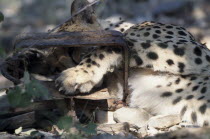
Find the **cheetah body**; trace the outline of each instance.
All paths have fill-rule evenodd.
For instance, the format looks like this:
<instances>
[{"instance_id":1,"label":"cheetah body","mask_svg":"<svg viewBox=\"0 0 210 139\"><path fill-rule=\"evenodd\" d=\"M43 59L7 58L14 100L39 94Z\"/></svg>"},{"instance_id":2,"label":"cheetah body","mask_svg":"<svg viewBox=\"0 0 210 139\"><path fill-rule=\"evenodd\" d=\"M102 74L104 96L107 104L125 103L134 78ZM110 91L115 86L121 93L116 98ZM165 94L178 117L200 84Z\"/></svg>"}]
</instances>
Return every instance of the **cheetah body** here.
<instances>
[{"instance_id":1,"label":"cheetah body","mask_svg":"<svg viewBox=\"0 0 210 139\"><path fill-rule=\"evenodd\" d=\"M182 120L185 121L202 126L207 126L210 121L210 96L209 81L210 70L207 69L210 67L210 51L203 45L195 41L194 37L182 27L173 25L150 22L145 22L145 23L134 25L129 29L125 31L118 26L118 30L124 32L124 37L127 42L130 49L130 64L129 87L131 94L129 101L129 106L132 107L142 108L154 115L162 115L179 114ZM97 48L88 55L75 67L63 71L57 81L60 85L60 90L64 90L65 94L71 94L78 90L81 92L88 92L95 86L100 83L104 76L113 68L116 73L121 67L123 58L122 57L121 49L115 48L99 47L101 48ZM120 81L115 81L117 90L114 94L120 99L122 99L122 85Z\"/></svg>"}]
</instances>

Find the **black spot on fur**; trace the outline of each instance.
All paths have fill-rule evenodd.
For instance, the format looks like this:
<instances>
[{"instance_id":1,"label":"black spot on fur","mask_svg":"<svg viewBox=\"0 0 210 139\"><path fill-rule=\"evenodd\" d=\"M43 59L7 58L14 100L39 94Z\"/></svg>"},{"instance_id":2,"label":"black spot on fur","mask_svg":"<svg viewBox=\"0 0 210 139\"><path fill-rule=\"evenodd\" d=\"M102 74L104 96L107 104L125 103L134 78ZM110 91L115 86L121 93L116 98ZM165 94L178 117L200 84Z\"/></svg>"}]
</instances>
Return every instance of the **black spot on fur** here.
<instances>
[{"instance_id":1,"label":"black spot on fur","mask_svg":"<svg viewBox=\"0 0 210 139\"><path fill-rule=\"evenodd\" d=\"M192 88L192 91L196 91L199 87L199 85L195 86Z\"/></svg>"},{"instance_id":2,"label":"black spot on fur","mask_svg":"<svg viewBox=\"0 0 210 139\"><path fill-rule=\"evenodd\" d=\"M204 87L201 89L201 93L203 94L206 93L207 89L208 88Z\"/></svg>"},{"instance_id":3,"label":"black spot on fur","mask_svg":"<svg viewBox=\"0 0 210 139\"><path fill-rule=\"evenodd\" d=\"M197 99L197 100L201 100L205 98L205 96L202 96Z\"/></svg>"},{"instance_id":4,"label":"black spot on fur","mask_svg":"<svg viewBox=\"0 0 210 139\"><path fill-rule=\"evenodd\" d=\"M161 85L157 85L156 88L158 88L163 87Z\"/></svg>"},{"instance_id":5,"label":"black spot on fur","mask_svg":"<svg viewBox=\"0 0 210 139\"><path fill-rule=\"evenodd\" d=\"M210 79L208 78L210 77L205 77L204 79L205 81Z\"/></svg>"},{"instance_id":6,"label":"black spot on fur","mask_svg":"<svg viewBox=\"0 0 210 139\"><path fill-rule=\"evenodd\" d=\"M173 65L174 64L173 60L169 59L166 61L169 66Z\"/></svg>"},{"instance_id":7,"label":"black spot on fur","mask_svg":"<svg viewBox=\"0 0 210 139\"><path fill-rule=\"evenodd\" d=\"M191 82L193 80L196 80L198 78L194 76L190 78Z\"/></svg>"},{"instance_id":8,"label":"black spot on fur","mask_svg":"<svg viewBox=\"0 0 210 139\"><path fill-rule=\"evenodd\" d=\"M191 95L188 95L186 98L186 100L189 100L193 98L195 96Z\"/></svg>"},{"instance_id":9,"label":"black spot on fur","mask_svg":"<svg viewBox=\"0 0 210 139\"><path fill-rule=\"evenodd\" d=\"M169 46L165 43L158 43L158 46L164 49L165 49Z\"/></svg>"},{"instance_id":10,"label":"black spot on fur","mask_svg":"<svg viewBox=\"0 0 210 139\"><path fill-rule=\"evenodd\" d=\"M180 76L185 79L190 75L180 75Z\"/></svg>"},{"instance_id":11,"label":"black spot on fur","mask_svg":"<svg viewBox=\"0 0 210 139\"><path fill-rule=\"evenodd\" d=\"M167 34L171 35L175 34L171 31L168 31Z\"/></svg>"},{"instance_id":12,"label":"black spot on fur","mask_svg":"<svg viewBox=\"0 0 210 139\"><path fill-rule=\"evenodd\" d=\"M206 59L209 63L210 61L210 56L206 55Z\"/></svg>"},{"instance_id":13,"label":"black spot on fur","mask_svg":"<svg viewBox=\"0 0 210 139\"><path fill-rule=\"evenodd\" d=\"M92 61L92 64L98 67L100 67L100 65L94 61Z\"/></svg>"},{"instance_id":14,"label":"black spot on fur","mask_svg":"<svg viewBox=\"0 0 210 139\"><path fill-rule=\"evenodd\" d=\"M165 92L161 94L161 97L168 97L172 96L172 92Z\"/></svg>"},{"instance_id":15,"label":"black spot on fur","mask_svg":"<svg viewBox=\"0 0 210 139\"><path fill-rule=\"evenodd\" d=\"M153 34L153 38L156 39L160 37L159 35L155 34Z\"/></svg>"},{"instance_id":16,"label":"black spot on fur","mask_svg":"<svg viewBox=\"0 0 210 139\"><path fill-rule=\"evenodd\" d=\"M155 26L152 28L161 28L159 26Z\"/></svg>"},{"instance_id":17,"label":"black spot on fur","mask_svg":"<svg viewBox=\"0 0 210 139\"><path fill-rule=\"evenodd\" d=\"M171 29L174 27L170 25L167 25L166 28Z\"/></svg>"},{"instance_id":18,"label":"black spot on fur","mask_svg":"<svg viewBox=\"0 0 210 139\"><path fill-rule=\"evenodd\" d=\"M170 39L174 38L172 37L174 36L165 36L165 38Z\"/></svg>"},{"instance_id":19,"label":"black spot on fur","mask_svg":"<svg viewBox=\"0 0 210 139\"><path fill-rule=\"evenodd\" d=\"M208 71L205 69L200 70L203 72Z\"/></svg>"},{"instance_id":20,"label":"black spot on fur","mask_svg":"<svg viewBox=\"0 0 210 139\"><path fill-rule=\"evenodd\" d=\"M181 44L189 41L186 40L179 40L180 44Z\"/></svg>"},{"instance_id":21,"label":"black spot on fur","mask_svg":"<svg viewBox=\"0 0 210 139\"><path fill-rule=\"evenodd\" d=\"M143 63L142 59L137 55L134 55L133 58L134 58L137 65L142 65Z\"/></svg>"},{"instance_id":22,"label":"black spot on fur","mask_svg":"<svg viewBox=\"0 0 210 139\"><path fill-rule=\"evenodd\" d=\"M194 54L198 56L201 56L202 54L202 52L200 48L199 47L195 47L194 50Z\"/></svg>"},{"instance_id":23,"label":"black spot on fur","mask_svg":"<svg viewBox=\"0 0 210 139\"><path fill-rule=\"evenodd\" d=\"M147 66L146 64L146 68L150 68L149 69L153 68L153 65L148 64Z\"/></svg>"},{"instance_id":24,"label":"black spot on fur","mask_svg":"<svg viewBox=\"0 0 210 139\"><path fill-rule=\"evenodd\" d=\"M141 46L145 49L149 48L151 46L150 42L145 42L147 43L141 43Z\"/></svg>"},{"instance_id":25,"label":"black spot on fur","mask_svg":"<svg viewBox=\"0 0 210 139\"><path fill-rule=\"evenodd\" d=\"M182 27L178 27L181 28L179 29L186 30L186 29Z\"/></svg>"},{"instance_id":26,"label":"black spot on fur","mask_svg":"<svg viewBox=\"0 0 210 139\"><path fill-rule=\"evenodd\" d=\"M110 48L109 47L106 51L111 54L112 53L112 49Z\"/></svg>"},{"instance_id":27,"label":"black spot on fur","mask_svg":"<svg viewBox=\"0 0 210 139\"><path fill-rule=\"evenodd\" d=\"M121 49L119 48L112 48L113 51L118 54L121 53Z\"/></svg>"},{"instance_id":28,"label":"black spot on fur","mask_svg":"<svg viewBox=\"0 0 210 139\"><path fill-rule=\"evenodd\" d=\"M194 123L198 122L197 121L197 116L196 112L192 112L191 114L191 118Z\"/></svg>"},{"instance_id":29,"label":"black spot on fur","mask_svg":"<svg viewBox=\"0 0 210 139\"><path fill-rule=\"evenodd\" d=\"M159 30L154 31L159 34L161 34L161 31Z\"/></svg>"},{"instance_id":30,"label":"black spot on fur","mask_svg":"<svg viewBox=\"0 0 210 139\"><path fill-rule=\"evenodd\" d=\"M184 72L185 64L181 62L178 63L179 71L181 73L183 73Z\"/></svg>"},{"instance_id":31,"label":"black spot on fur","mask_svg":"<svg viewBox=\"0 0 210 139\"><path fill-rule=\"evenodd\" d=\"M92 66L90 65L89 63L87 66L88 68Z\"/></svg>"},{"instance_id":32,"label":"black spot on fur","mask_svg":"<svg viewBox=\"0 0 210 139\"><path fill-rule=\"evenodd\" d=\"M84 73L88 73L88 71L84 70L83 71Z\"/></svg>"},{"instance_id":33,"label":"black spot on fur","mask_svg":"<svg viewBox=\"0 0 210 139\"><path fill-rule=\"evenodd\" d=\"M158 59L158 55L154 52L150 52L146 54L148 55L147 56L149 59L156 60Z\"/></svg>"},{"instance_id":34,"label":"black spot on fur","mask_svg":"<svg viewBox=\"0 0 210 139\"><path fill-rule=\"evenodd\" d=\"M180 88L181 89L178 89L174 92L179 93L180 93L184 90Z\"/></svg>"},{"instance_id":35,"label":"black spot on fur","mask_svg":"<svg viewBox=\"0 0 210 139\"><path fill-rule=\"evenodd\" d=\"M182 97L180 96L178 97L177 98L173 100L172 104L174 105L181 101Z\"/></svg>"},{"instance_id":36,"label":"black spot on fur","mask_svg":"<svg viewBox=\"0 0 210 139\"><path fill-rule=\"evenodd\" d=\"M91 61L91 59L89 57L86 61L86 63L90 63Z\"/></svg>"},{"instance_id":37,"label":"black spot on fur","mask_svg":"<svg viewBox=\"0 0 210 139\"><path fill-rule=\"evenodd\" d=\"M177 45L173 45L174 48L178 48L178 46Z\"/></svg>"},{"instance_id":38,"label":"black spot on fur","mask_svg":"<svg viewBox=\"0 0 210 139\"><path fill-rule=\"evenodd\" d=\"M128 45L129 46L134 46L134 43L128 40L126 41Z\"/></svg>"},{"instance_id":39,"label":"black spot on fur","mask_svg":"<svg viewBox=\"0 0 210 139\"><path fill-rule=\"evenodd\" d=\"M99 57L100 60L103 60L104 59L104 55L102 54L100 54Z\"/></svg>"},{"instance_id":40,"label":"black spot on fur","mask_svg":"<svg viewBox=\"0 0 210 139\"><path fill-rule=\"evenodd\" d=\"M177 78L177 80L175 80L175 84L179 84L181 80L179 79L181 78Z\"/></svg>"},{"instance_id":41,"label":"black spot on fur","mask_svg":"<svg viewBox=\"0 0 210 139\"><path fill-rule=\"evenodd\" d=\"M184 106L181 111L180 113L181 117L184 116L184 115L187 110L187 106Z\"/></svg>"},{"instance_id":42,"label":"black spot on fur","mask_svg":"<svg viewBox=\"0 0 210 139\"><path fill-rule=\"evenodd\" d=\"M178 31L178 34L184 36L188 35L183 31Z\"/></svg>"},{"instance_id":43,"label":"black spot on fur","mask_svg":"<svg viewBox=\"0 0 210 139\"><path fill-rule=\"evenodd\" d=\"M136 35L134 33L130 33L131 37L132 36Z\"/></svg>"},{"instance_id":44,"label":"black spot on fur","mask_svg":"<svg viewBox=\"0 0 210 139\"><path fill-rule=\"evenodd\" d=\"M126 29L121 28L120 31L122 32Z\"/></svg>"},{"instance_id":45,"label":"black spot on fur","mask_svg":"<svg viewBox=\"0 0 210 139\"><path fill-rule=\"evenodd\" d=\"M208 121L204 121L203 124L204 128L205 127L209 126L209 122Z\"/></svg>"},{"instance_id":46,"label":"black spot on fur","mask_svg":"<svg viewBox=\"0 0 210 139\"><path fill-rule=\"evenodd\" d=\"M149 31L152 29L150 28L145 29L148 31Z\"/></svg>"},{"instance_id":47,"label":"black spot on fur","mask_svg":"<svg viewBox=\"0 0 210 139\"><path fill-rule=\"evenodd\" d=\"M195 63L199 65L202 64L202 60L200 58L196 58L195 61Z\"/></svg>"},{"instance_id":48,"label":"black spot on fur","mask_svg":"<svg viewBox=\"0 0 210 139\"><path fill-rule=\"evenodd\" d=\"M188 83L187 85L188 87L193 83Z\"/></svg>"},{"instance_id":49,"label":"black spot on fur","mask_svg":"<svg viewBox=\"0 0 210 139\"><path fill-rule=\"evenodd\" d=\"M146 37L150 35L150 33L149 32L145 32L144 35Z\"/></svg>"},{"instance_id":50,"label":"black spot on fur","mask_svg":"<svg viewBox=\"0 0 210 139\"><path fill-rule=\"evenodd\" d=\"M183 56L185 54L184 50L186 49L183 48L175 48L174 51L175 54L179 56Z\"/></svg>"},{"instance_id":51,"label":"black spot on fur","mask_svg":"<svg viewBox=\"0 0 210 139\"><path fill-rule=\"evenodd\" d=\"M200 110L201 114L205 114L207 107L207 106L208 105L204 104L199 107L199 112Z\"/></svg>"}]
</instances>

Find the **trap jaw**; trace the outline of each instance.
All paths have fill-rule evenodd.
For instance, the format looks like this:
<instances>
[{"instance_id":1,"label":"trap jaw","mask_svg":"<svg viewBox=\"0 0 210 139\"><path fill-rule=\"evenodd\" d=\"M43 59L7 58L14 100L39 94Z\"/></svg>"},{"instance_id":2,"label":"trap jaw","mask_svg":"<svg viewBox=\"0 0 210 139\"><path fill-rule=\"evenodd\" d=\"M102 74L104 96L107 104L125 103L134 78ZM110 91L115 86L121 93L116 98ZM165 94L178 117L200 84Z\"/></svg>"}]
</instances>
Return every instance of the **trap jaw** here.
<instances>
[{"instance_id":1,"label":"trap jaw","mask_svg":"<svg viewBox=\"0 0 210 139\"><path fill-rule=\"evenodd\" d=\"M123 88L124 93L123 98L123 102L126 102L126 99L129 93L128 87L129 59L129 47L128 47L126 42L123 37L123 34L119 32L115 31L106 31L100 30L102 31L92 31L72 32L64 32L49 34L48 33L30 34L19 35L16 39L15 43L14 44L15 48L36 48L41 49L39 48L60 47L85 47L96 46L117 47L121 47L123 50L123 69L124 69L123 73L124 77ZM7 76L11 76L8 73Z\"/></svg>"}]
</instances>

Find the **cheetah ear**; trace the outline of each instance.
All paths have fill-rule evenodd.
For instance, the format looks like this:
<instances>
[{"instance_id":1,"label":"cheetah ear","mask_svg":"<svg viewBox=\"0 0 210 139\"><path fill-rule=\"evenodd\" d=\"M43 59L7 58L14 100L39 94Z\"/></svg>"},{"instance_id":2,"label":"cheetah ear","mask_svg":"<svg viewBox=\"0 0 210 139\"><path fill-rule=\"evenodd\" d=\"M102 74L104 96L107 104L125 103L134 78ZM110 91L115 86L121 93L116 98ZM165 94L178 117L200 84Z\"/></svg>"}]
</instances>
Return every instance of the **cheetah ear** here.
<instances>
[{"instance_id":1,"label":"cheetah ear","mask_svg":"<svg viewBox=\"0 0 210 139\"><path fill-rule=\"evenodd\" d=\"M74 0L71 5L71 15L72 15L79 11L80 9L89 4L90 3L86 0ZM91 7L88 8L88 9L85 10L89 10L93 8Z\"/></svg>"},{"instance_id":2,"label":"cheetah ear","mask_svg":"<svg viewBox=\"0 0 210 139\"><path fill-rule=\"evenodd\" d=\"M74 17L72 21L75 23L80 22L78 23L91 24L98 24L96 15L92 6L89 7L85 10ZM71 15L73 15L89 4L91 4L86 0L74 0L71 6Z\"/></svg>"}]
</instances>

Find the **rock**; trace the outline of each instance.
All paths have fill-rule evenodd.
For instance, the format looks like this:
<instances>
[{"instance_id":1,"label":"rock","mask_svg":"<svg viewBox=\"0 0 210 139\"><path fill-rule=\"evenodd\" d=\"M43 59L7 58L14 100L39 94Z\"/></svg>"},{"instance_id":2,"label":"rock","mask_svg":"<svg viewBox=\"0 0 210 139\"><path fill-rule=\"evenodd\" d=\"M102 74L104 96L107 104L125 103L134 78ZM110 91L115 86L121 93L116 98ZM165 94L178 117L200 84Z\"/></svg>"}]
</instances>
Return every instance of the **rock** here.
<instances>
[{"instance_id":1,"label":"rock","mask_svg":"<svg viewBox=\"0 0 210 139\"><path fill-rule=\"evenodd\" d=\"M151 127L158 129L162 129L167 128L180 123L181 121L181 119L179 115L157 115L159 116L155 116L149 119L148 126Z\"/></svg>"},{"instance_id":2,"label":"rock","mask_svg":"<svg viewBox=\"0 0 210 139\"><path fill-rule=\"evenodd\" d=\"M97 110L95 113L95 118L97 123L103 124L104 123L108 124L112 124L116 123L113 118L113 112L109 111L107 111Z\"/></svg>"},{"instance_id":3,"label":"rock","mask_svg":"<svg viewBox=\"0 0 210 139\"><path fill-rule=\"evenodd\" d=\"M132 124L138 126L138 127L142 127L147 124L147 122L151 116L151 115L144 110L139 108L132 108L124 107L119 109L114 112L114 120L119 123L124 122L129 122L127 123Z\"/></svg>"},{"instance_id":4,"label":"rock","mask_svg":"<svg viewBox=\"0 0 210 139\"><path fill-rule=\"evenodd\" d=\"M148 135L147 127L145 126L143 127L141 127L138 131L139 136L144 137Z\"/></svg>"},{"instance_id":5,"label":"rock","mask_svg":"<svg viewBox=\"0 0 210 139\"><path fill-rule=\"evenodd\" d=\"M161 130L159 130L153 127L148 127L147 134L147 136L153 136L159 133L160 133Z\"/></svg>"},{"instance_id":6,"label":"rock","mask_svg":"<svg viewBox=\"0 0 210 139\"><path fill-rule=\"evenodd\" d=\"M37 132L39 132L35 129L31 128L32 129L23 129L20 134L22 136L30 136L32 133Z\"/></svg>"},{"instance_id":7,"label":"rock","mask_svg":"<svg viewBox=\"0 0 210 139\"><path fill-rule=\"evenodd\" d=\"M15 130L15 134L18 135L22 132L22 127L20 127Z\"/></svg>"},{"instance_id":8,"label":"rock","mask_svg":"<svg viewBox=\"0 0 210 139\"><path fill-rule=\"evenodd\" d=\"M174 131L182 128L181 127L180 125L175 125L171 127L170 126L169 131Z\"/></svg>"},{"instance_id":9,"label":"rock","mask_svg":"<svg viewBox=\"0 0 210 139\"><path fill-rule=\"evenodd\" d=\"M102 124L97 127L97 133L100 134L107 133L112 134L127 133L129 132L130 125L127 123L117 123L115 124Z\"/></svg>"}]
</instances>

